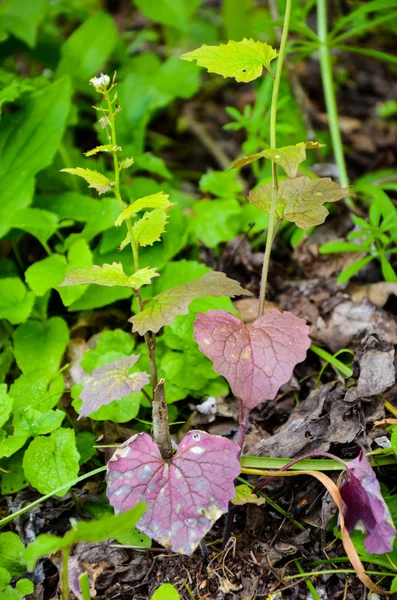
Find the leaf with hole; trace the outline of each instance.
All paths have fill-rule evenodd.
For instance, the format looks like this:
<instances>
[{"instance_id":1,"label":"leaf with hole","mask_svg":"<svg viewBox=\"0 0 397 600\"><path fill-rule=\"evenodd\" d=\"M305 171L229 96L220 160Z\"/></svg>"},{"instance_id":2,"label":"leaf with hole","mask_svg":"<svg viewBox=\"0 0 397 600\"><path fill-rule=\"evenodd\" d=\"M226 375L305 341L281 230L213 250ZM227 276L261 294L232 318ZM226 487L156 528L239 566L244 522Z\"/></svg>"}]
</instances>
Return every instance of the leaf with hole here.
<instances>
[{"instance_id":1,"label":"leaf with hole","mask_svg":"<svg viewBox=\"0 0 397 600\"><path fill-rule=\"evenodd\" d=\"M328 210L322 205L327 202L335 202L345 197L348 193L348 188L342 188L329 178L311 179L305 175L292 180L288 179L280 182L277 195L276 216L294 223L303 229L322 224L328 215ZM250 203L265 212L270 214L272 198L272 184L264 184L249 193L248 199Z\"/></svg>"},{"instance_id":2,"label":"leaf with hole","mask_svg":"<svg viewBox=\"0 0 397 600\"><path fill-rule=\"evenodd\" d=\"M236 397L241 399L250 410L263 401L274 399L281 385L289 381L296 364L303 361L310 345L309 328L305 321L288 312L281 313L274 311L256 319L252 325L248 327L234 315L225 311L211 310L204 314L198 314L194 326L194 336L202 353L212 360L216 372L225 377Z\"/></svg>"},{"instance_id":3,"label":"leaf with hole","mask_svg":"<svg viewBox=\"0 0 397 600\"><path fill-rule=\"evenodd\" d=\"M136 372L129 375L129 371L140 357L133 354L131 356L122 358L93 371L90 378L85 382L83 392L79 395L83 401L79 418L87 416L101 407L121 398L128 395L133 392L138 392L150 382L149 374L145 372Z\"/></svg>"},{"instance_id":4,"label":"leaf with hole","mask_svg":"<svg viewBox=\"0 0 397 600\"><path fill-rule=\"evenodd\" d=\"M397 535L390 512L382 496L379 482L365 454L362 450L357 458L349 462L347 468L347 479L340 489L341 494L344 504L344 517L347 530L351 533L359 523L363 524L368 535L365 539L365 548L369 554L385 554L393 551L393 542Z\"/></svg>"},{"instance_id":5,"label":"leaf with hole","mask_svg":"<svg viewBox=\"0 0 397 600\"><path fill-rule=\"evenodd\" d=\"M137 523L137 528L156 540L160 544L176 552L191 555L201 540L220 516L227 511L229 502L235 495L234 479L240 474L239 452L241 447L224 437L210 435L200 431L191 431L184 437L176 453L169 462L164 461L157 446L147 434L142 433L135 435L120 446L108 463L107 482L107 497L117 513L124 512L137 502L145 502L148 508L142 519Z\"/></svg>"},{"instance_id":6,"label":"leaf with hole","mask_svg":"<svg viewBox=\"0 0 397 600\"><path fill-rule=\"evenodd\" d=\"M133 323L133 331L137 331L141 336L148 330L157 333L162 326L171 324L176 316L188 313L188 309L189 305L194 299L209 296L217 297L226 296L232 297L240 295L252 296L251 292L244 290L237 281L227 278L225 274L220 272L211 272L203 275L202 277L167 290L155 296L153 304L128 320Z\"/></svg>"},{"instance_id":7,"label":"leaf with hole","mask_svg":"<svg viewBox=\"0 0 397 600\"><path fill-rule=\"evenodd\" d=\"M280 165L291 179L295 178L298 172L299 166L302 162L306 160L306 150L324 147L324 145L317 142L310 141L306 142L301 142L297 144L276 149L272 149L270 148L255 154L243 157L234 162L230 168L231 169L239 168L251 163L261 158L266 158Z\"/></svg>"},{"instance_id":8,"label":"leaf with hole","mask_svg":"<svg viewBox=\"0 0 397 600\"><path fill-rule=\"evenodd\" d=\"M60 286L65 286L87 284L93 284L110 287L116 287L118 286L139 289L142 285L146 285L150 283L152 278L158 276L157 269L146 267L139 270L134 274L129 276L125 274L121 263L114 262L111 264L104 264L100 266L95 265L73 270L66 276Z\"/></svg>"},{"instance_id":9,"label":"leaf with hole","mask_svg":"<svg viewBox=\"0 0 397 600\"><path fill-rule=\"evenodd\" d=\"M265 43L245 38L238 42L232 40L218 46L212 46L204 45L193 51L183 54L181 58L188 61L196 60L198 65L206 68L211 73L216 73L225 77L231 77L235 78L237 82L249 82L261 76L264 68L271 73L270 64L278 55L275 49Z\"/></svg>"},{"instance_id":10,"label":"leaf with hole","mask_svg":"<svg viewBox=\"0 0 397 600\"><path fill-rule=\"evenodd\" d=\"M74 168L67 168L61 169L61 172L65 172L74 175L78 176L84 179L89 185L88 187L93 188L97 191L99 195L106 193L110 189L113 184L111 180L104 175L96 171L79 167Z\"/></svg>"}]
</instances>

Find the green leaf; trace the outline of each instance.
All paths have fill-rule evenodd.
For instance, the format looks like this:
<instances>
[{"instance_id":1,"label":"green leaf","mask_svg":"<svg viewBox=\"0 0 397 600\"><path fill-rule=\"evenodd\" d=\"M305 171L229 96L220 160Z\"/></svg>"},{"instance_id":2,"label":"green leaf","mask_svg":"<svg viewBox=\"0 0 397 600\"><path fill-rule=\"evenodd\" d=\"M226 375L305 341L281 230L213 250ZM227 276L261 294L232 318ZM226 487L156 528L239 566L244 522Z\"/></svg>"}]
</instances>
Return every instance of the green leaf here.
<instances>
[{"instance_id":1,"label":"green leaf","mask_svg":"<svg viewBox=\"0 0 397 600\"><path fill-rule=\"evenodd\" d=\"M6 586L10 583L12 577L10 572L5 569L6 568L0 567L0 592L2 592Z\"/></svg>"},{"instance_id":2,"label":"green leaf","mask_svg":"<svg viewBox=\"0 0 397 600\"><path fill-rule=\"evenodd\" d=\"M135 529L131 530L131 531L121 534L116 537L117 542L126 546L129 546L145 548L149 548L152 546L152 542L151 538L147 535Z\"/></svg>"},{"instance_id":3,"label":"green leaf","mask_svg":"<svg viewBox=\"0 0 397 600\"><path fill-rule=\"evenodd\" d=\"M14 332L14 354L18 365L24 374L28 374L40 371L49 375L55 374L58 369L69 340L69 330L65 321L60 317L51 317L48 321L44 322L30 320L25 323L20 325Z\"/></svg>"},{"instance_id":4,"label":"green leaf","mask_svg":"<svg viewBox=\"0 0 397 600\"><path fill-rule=\"evenodd\" d=\"M9 572L13 576L17 576L23 574L25 571L23 556L24 546L19 536L12 532L6 532L4 533L0 533L0 560L1 566Z\"/></svg>"},{"instance_id":5,"label":"green leaf","mask_svg":"<svg viewBox=\"0 0 397 600\"><path fill-rule=\"evenodd\" d=\"M77 450L80 456L79 461L80 465L84 464L90 460L96 453L96 449L95 447L96 441L95 437L91 432L87 431L81 431L76 433L76 444Z\"/></svg>"},{"instance_id":6,"label":"green leaf","mask_svg":"<svg viewBox=\"0 0 397 600\"><path fill-rule=\"evenodd\" d=\"M63 273L67 275L70 274L74 269L92 266L93 260L92 253L86 239L77 239L69 248L67 256L67 265ZM69 306L83 295L88 288L84 285L77 286L72 289L70 287L58 288L58 291L65 306ZM62 279L60 283L63 281L63 276Z\"/></svg>"},{"instance_id":7,"label":"green leaf","mask_svg":"<svg viewBox=\"0 0 397 600\"><path fill-rule=\"evenodd\" d=\"M335 202L348 195L348 188L342 188L329 178L311 179L307 175L290 180L282 180L279 186L276 208L277 217L293 222L299 227L305 229L324 223L329 211L322 205L327 202ZM250 192L248 198L250 203L267 213L270 213L272 197L272 184L262 185Z\"/></svg>"},{"instance_id":8,"label":"green leaf","mask_svg":"<svg viewBox=\"0 0 397 600\"><path fill-rule=\"evenodd\" d=\"M153 304L128 320L133 323L133 331L138 331L141 336L148 330L157 333L163 325L171 324L177 315L187 314L189 305L194 299L209 296L219 297L220 296L226 296L233 297L239 295L246 295L250 297L251 293L243 289L238 282L228 278L224 273L216 272L210 272L195 280L178 286L157 295L154 299Z\"/></svg>"},{"instance_id":9,"label":"green leaf","mask_svg":"<svg viewBox=\"0 0 397 600\"><path fill-rule=\"evenodd\" d=\"M40 493L45 494L49 493L76 478L79 471L79 456L76 446L74 430L61 428L52 432L50 436L46 437L39 436L32 441L26 451L23 461L23 467L26 477L32 486L36 488ZM62 492L57 494L59 496L64 496L67 490L66 489Z\"/></svg>"},{"instance_id":10,"label":"green leaf","mask_svg":"<svg viewBox=\"0 0 397 600\"><path fill-rule=\"evenodd\" d=\"M344 283L347 281L357 273L367 264L373 260L374 256L366 256L354 262L344 269L340 274L337 279L337 283L340 284Z\"/></svg>"},{"instance_id":11,"label":"green leaf","mask_svg":"<svg viewBox=\"0 0 397 600\"><path fill-rule=\"evenodd\" d=\"M117 152L123 149L119 146L110 144L104 144L106 145L102 145L98 146L91 150L83 154L87 157L89 157L101 152Z\"/></svg>"},{"instance_id":12,"label":"green leaf","mask_svg":"<svg viewBox=\"0 0 397 600\"><path fill-rule=\"evenodd\" d=\"M21 578L23 579L18 580L15 585L17 591L24 597L33 593L34 589L34 585L32 581L26 578Z\"/></svg>"},{"instance_id":13,"label":"green leaf","mask_svg":"<svg viewBox=\"0 0 397 600\"><path fill-rule=\"evenodd\" d=\"M10 416L13 402L11 397L7 393L7 384L0 384L0 428L7 422Z\"/></svg>"},{"instance_id":14,"label":"green leaf","mask_svg":"<svg viewBox=\"0 0 397 600\"><path fill-rule=\"evenodd\" d=\"M380 258L382 272L383 276L387 282L392 283L396 283L397 281L397 276L395 271L390 263L386 257L381 255Z\"/></svg>"},{"instance_id":15,"label":"green leaf","mask_svg":"<svg viewBox=\"0 0 397 600\"><path fill-rule=\"evenodd\" d=\"M169 583L165 583L160 586L154 593L151 597L151 600L180 600L180 596L178 592L173 585Z\"/></svg>"},{"instance_id":16,"label":"green leaf","mask_svg":"<svg viewBox=\"0 0 397 600\"><path fill-rule=\"evenodd\" d=\"M266 503L266 499L263 497L259 497L254 494L249 486L245 484L241 484L236 487L236 497L232 501L233 504L239 506L247 504L252 504L261 505Z\"/></svg>"},{"instance_id":17,"label":"green leaf","mask_svg":"<svg viewBox=\"0 0 397 600\"><path fill-rule=\"evenodd\" d=\"M20 435L24 434L28 437L35 437L39 435L45 435L50 433L60 427L65 417L65 413L60 410L52 410L45 412L31 408L27 408L16 412L14 416L13 423L15 434Z\"/></svg>"},{"instance_id":18,"label":"green leaf","mask_svg":"<svg viewBox=\"0 0 397 600\"><path fill-rule=\"evenodd\" d=\"M36 0L32 2L32 0L4 0L0 5L0 35L3 39L4 32L10 33L27 44L28 46L32 47L36 44L37 29L45 14L45 4L44 0Z\"/></svg>"},{"instance_id":19,"label":"green leaf","mask_svg":"<svg viewBox=\"0 0 397 600\"><path fill-rule=\"evenodd\" d=\"M239 221L242 209L238 202L234 199L225 200L201 200L194 203L192 207L193 213L191 220L192 224L192 232L194 235L194 244L199 240L206 246L210 248L215 248L219 243L229 241L237 236L241 225Z\"/></svg>"},{"instance_id":20,"label":"green leaf","mask_svg":"<svg viewBox=\"0 0 397 600\"><path fill-rule=\"evenodd\" d=\"M158 192L158 193L143 197L135 201L126 208L119 216L115 222L115 226L120 226L122 222L130 218L131 216L144 209L151 208L161 208L165 209L171 207L172 205L169 201L169 195L162 192Z\"/></svg>"},{"instance_id":21,"label":"green leaf","mask_svg":"<svg viewBox=\"0 0 397 600\"><path fill-rule=\"evenodd\" d=\"M132 289L118 287L114 288L110 288L94 286L89 286L87 290L82 297L73 302L68 309L70 312L85 310L89 310L106 306L122 299L130 298L132 294Z\"/></svg>"},{"instance_id":22,"label":"green leaf","mask_svg":"<svg viewBox=\"0 0 397 600\"><path fill-rule=\"evenodd\" d=\"M41 371L21 375L13 383L10 387L9 394L14 402L13 406L14 410L29 408L38 408L43 412L47 411L57 405L64 391L64 383L62 375L49 379L49 375Z\"/></svg>"},{"instance_id":23,"label":"green leaf","mask_svg":"<svg viewBox=\"0 0 397 600\"><path fill-rule=\"evenodd\" d=\"M44 296L50 288L54 288L63 281L66 262L65 257L59 254L53 254L53 255L31 265L25 272L25 279L31 290L38 296Z\"/></svg>"},{"instance_id":24,"label":"green leaf","mask_svg":"<svg viewBox=\"0 0 397 600\"><path fill-rule=\"evenodd\" d=\"M0 458L8 458L14 454L23 447L29 436L26 433L23 432L19 433L15 433L6 437L0 441ZM0 432L1 433L5 432Z\"/></svg>"},{"instance_id":25,"label":"green leaf","mask_svg":"<svg viewBox=\"0 0 397 600\"><path fill-rule=\"evenodd\" d=\"M390 590L390 594L395 594L397 591L397 576L392 580Z\"/></svg>"},{"instance_id":26,"label":"green leaf","mask_svg":"<svg viewBox=\"0 0 397 600\"><path fill-rule=\"evenodd\" d=\"M267 149L258 153L244 157L234 162L230 168L232 169L242 167L255 161L261 158L266 158L280 165L291 179L295 178L298 172L299 166L302 162L306 160L306 150L324 147L324 145L317 142L307 141L309 142L301 142L291 146L288 146L276 149Z\"/></svg>"},{"instance_id":27,"label":"green leaf","mask_svg":"<svg viewBox=\"0 0 397 600\"><path fill-rule=\"evenodd\" d=\"M391 442L392 448L394 452L396 455L397 457L397 426L394 426L392 429Z\"/></svg>"},{"instance_id":28,"label":"green leaf","mask_svg":"<svg viewBox=\"0 0 397 600\"><path fill-rule=\"evenodd\" d=\"M155 242L161 240L161 235L165 230L165 226L167 222L168 218L166 211L162 207L145 213L143 217L134 223L133 230L135 238L139 246L144 246L151 245Z\"/></svg>"},{"instance_id":29,"label":"green leaf","mask_svg":"<svg viewBox=\"0 0 397 600\"><path fill-rule=\"evenodd\" d=\"M156 22L182 30L186 30L189 24L189 20L201 2L201 0L135 0L136 5L143 14L150 19Z\"/></svg>"},{"instance_id":30,"label":"green leaf","mask_svg":"<svg viewBox=\"0 0 397 600\"><path fill-rule=\"evenodd\" d=\"M197 64L206 68L210 73L216 73L225 77L234 77L237 82L248 82L258 78L262 75L263 68L265 68L271 73L270 65L271 61L277 57L278 53L272 47L265 43L244 38L241 42L230 41L226 44L222 44L218 46L210 46L204 45L193 51L183 54L181 58L188 61L197 60Z\"/></svg>"},{"instance_id":31,"label":"green leaf","mask_svg":"<svg viewBox=\"0 0 397 600\"><path fill-rule=\"evenodd\" d=\"M119 329L111 331L103 331L96 339L96 346L91 350L85 351L80 363L89 374L95 369L114 361L123 356L130 356L135 346L135 341L131 334Z\"/></svg>"},{"instance_id":32,"label":"green leaf","mask_svg":"<svg viewBox=\"0 0 397 600\"><path fill-rule=\"evenodd\" d=\"M117 30L116 25L112 17L104 12L96 11L70 35L61 47L61 58L56 71L57 76L68 74L72 79L75 85L80 89L86 90L90 89L88 83L89 79L100 70L111 55L117 43Z\"/></svg>"},{"instance_id":33,"label":"green leaf","mask_svg":"<svg viewBox=\"0 0 397 600\"><path fill-rule=\"evenodd\" d=\"M58 537L45 534L39 535L36 540L25 549L24 553L24 557L29 570L33 570L38 559L52 553L80 542L89 542L96 543L110 539L129 531L141 518L146 508L146 504L140 503L135 506L131 509L119 515L106 516L99 520L87 521L76 521L72 522L73 528L69 530L63 538Z\"/></svg>"},{"instance_id":34,"label":"green leaf","mask_svg":"<svg viewBox=\"0 0 397 600\"><path fill-rule=\"evenodd\" d=\"M30 234L35 237L44 245L47 241L56 231L58 227L58 218L54 213L36 208L32 208L28 207L15 212L10 218L8 224L10 228L20 229Z\"/></svg>"},{"instance_id":35,"label":"green leaf","mask_svg":"<svg viewBox=\"0 0 397 600\"><path fill-rule=\"evenodd\" d=\"M210 171L202 176L199 182L199 187L202 192L209 192L215 196L228 199L233 198L242 191L242 185L234 173L227 171Z\"/></svg>"},{"instance_id":36,"label":"green leaf","mask_svg":"<svg viewBox=\"0 0 397 600\"><path fill-rule=\"evenodd\" d=\"M22 462L24 453L23 449L15 454L7 461L6 466L7 472L1 474L1 494L4 495L15 494L28 486L22 467Z\"/></svg>"},{"instance_id":37,"label":"green leaf","mask_svg":"<svg viewBox=\"0 0 397 600\"><path fill-rule=\"evenodd\" d=\"M173 176L167 168L164 160L156 156L149 152L144 153L135 157L135 171L143 170L151 173L159 175L166 179L172 179ZM127 161L132 159L126 159ZM120 168L122 168L121 165L120 163Z\"/></svg>"},{"instance_id":38,"label":"green leaf","mask_svg":"<svg viewBox=\"0 0 397 600\"><path fill-rule=\"evenodd\" d=\"M119 165L119 169L121 170L126 169L128 168L134 164L134 158L130 157L131 158L126 158L120 161Z\"/></svg>"},{"instance_id":39,"label":"green leaf","mask_svg":"<svg viewBox=\"0 0 397 600\"><path fill-rule=\"evenodd\" d=\"M0 238L10 229L9 220L14 219L17 211L28 206L32 200L34 185L34 174L51 164L63 134L70 105L71 86L68 78L63 78L42 90L31 95L22 109L3 118L0 124L0 176L2 183L2 197L0 205Z\"/></svg>"},{"instance_id":40,"label":"green leaf","mask_svg":"<svg viewBox=\"0 0 397 600\"><path fill-rule=\"evenodd\" d=\"M18 324L24 322L30 314L34 303L34 296L33 292L29 291L19 278L8 278L0 279L0 319L3 318L7 319L13 324Z\"/></svg>"},{"instance_id":41,"label":"green leaf","mask_svg":"<svg viewBox=\"0 0 397 600\"><path fill-rule=\"evenodd\" d=\"M98 172L93 170L78 167L74 168L67 168L61 169L61 172L65 172L74 175L78 176L84 179L89 185L88 187L93 188L97 191L99 195L106 193L110 189L113 184L111 180L104 175Z\"/></svg>"},{"instance_id":42,"label":"green leaf","mask_svg":"<svg viewBox=\"0 0 397 600\"><path fill-rule=\"evenodd\" d=\"M122 264L115 262L111 264L105 264L101 266L94 265L90 267L74 270L66 276L64 282L59 286L65 286L85 284L93 284L111 287L120 286L138 289L143 285L148 285L153 277L160 276L156 272L156 268L145 267L130 276L126 275L123 270Z\"/></svg>"}]
</instances>

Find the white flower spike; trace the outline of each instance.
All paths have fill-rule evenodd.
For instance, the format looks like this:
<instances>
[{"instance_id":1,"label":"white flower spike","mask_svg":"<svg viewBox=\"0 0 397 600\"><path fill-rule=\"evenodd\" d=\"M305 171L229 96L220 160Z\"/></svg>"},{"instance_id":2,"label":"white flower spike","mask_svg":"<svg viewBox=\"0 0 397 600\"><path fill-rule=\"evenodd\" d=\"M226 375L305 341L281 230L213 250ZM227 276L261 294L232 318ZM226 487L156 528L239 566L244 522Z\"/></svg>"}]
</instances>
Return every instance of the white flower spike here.
<instances>
[{"instance_id":1,"label":"white flower spike","mask_svg":"<svg viewBox=\"0 0 397 600\"><path fill-rule=\"evenodd\" d=\"M106 92L108 87L110 83L110 78L109 76L102 73L101 73L100 77L94 77L88 82L94 87L97 92L101 93Z\"/></svg>"}]
</instances>

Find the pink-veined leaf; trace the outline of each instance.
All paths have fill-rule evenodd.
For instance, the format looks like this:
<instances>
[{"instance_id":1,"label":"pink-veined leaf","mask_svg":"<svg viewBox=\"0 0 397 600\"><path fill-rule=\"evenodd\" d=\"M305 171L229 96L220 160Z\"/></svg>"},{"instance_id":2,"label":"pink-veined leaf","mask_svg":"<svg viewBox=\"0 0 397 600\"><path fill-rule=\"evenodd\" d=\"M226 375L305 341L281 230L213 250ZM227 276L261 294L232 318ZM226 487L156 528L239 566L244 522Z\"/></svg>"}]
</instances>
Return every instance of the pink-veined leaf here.
<instances>
[{"instance_id":1,"label":"pink-veined leaf","mask_svg":"<svg viewBox=\"0 0 397 600\"><path fill-rule=\"evenodd\" d=\"M218 518L228 510L228 504L235 496L234 481L241 471L239 459L240 447L228 439L199 431L191 431L183 439L177 452L169 462L164 461L157 446L148 434L141 433L134 436L125 442L118 448L108 464L107 481L107 496L116 513L124 512L140 501L144 501L147 506L146 512L136 527L165 547L182 554L190 555Z\"/></svg>"},{"instance_id":2,"label":"pink-veined leaf","mask_svg":"<svg viewBox=\"0 0 397 600\"><path fill-rule=\"evenodd\" d=\"M211 310L204 314L198 314L194 326L194 336L202 353L206 355L213 362L215 371L226 378L235 396L241 399L248 408L253 408L265 400L274 399L280 387L290 379L295 365L304 360L310 344L309 329L305 321L288 312L281 313L273 311L259 318L249 327L232 314L221 310Z\"/></svg>"},{"instance_id":3,"label":"pink-veined leaf","mask_svg":"<svg viewBox=\"0 0 397 600\"><path fill-rule=\"evenodd\" d=\"M101 407L121 398L128 395L133 392L139 392L143 387L149 383L149 374L145 372L128 373L140 356L132 354L128 357L123 357L120 359L97 369L93 370L90 378L84 384L84 388L79 397L83 400L80 412L79 418L87 416Z\"/></svg>"},{"instance_id":4,"label":"pink-veined leaf","mask_svg":"<svg viewBox=\"0 0 397 600\"><path fill-rule=\"evenodd\" d=\"M243 289L238 282L229 278L223 273L214 271L204 274L202 277L167 290L155 296L153 304L128 320L133 324L133 331L137 331L141 336L149 330L157 333L163 325L168 325L172 323L176 316L180 315L187 314L189 305L194 299L209 296L217 297L224 296L233 297L239 295L252 296L251 292Z\"/></svg>"},{"instance_id":5,"label":"pink-veined leaf","mask_svg":"<svg viewBox=\"0 0 397 600\"><path fill-rule=\"evenodd\" d=\"M347 472L347 481L341 486L340 491L344 504L344 509L343 513L347 530L351 533L355 528L360 521L368 534L364 541L367 552L371 554L383 554L393 551L393 540L397 535L390 512L382 496L379 483L365 453L361 451L357 458L348 463Z\"/></svg>"}]
</instances>

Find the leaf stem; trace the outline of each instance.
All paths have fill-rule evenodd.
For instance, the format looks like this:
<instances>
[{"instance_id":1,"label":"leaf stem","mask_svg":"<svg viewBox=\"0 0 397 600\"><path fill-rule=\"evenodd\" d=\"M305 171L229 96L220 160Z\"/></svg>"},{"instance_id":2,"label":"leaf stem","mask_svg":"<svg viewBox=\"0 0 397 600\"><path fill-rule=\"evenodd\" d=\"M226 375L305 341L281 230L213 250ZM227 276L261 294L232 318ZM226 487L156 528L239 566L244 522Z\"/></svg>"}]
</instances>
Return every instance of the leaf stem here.
<instances>
[{"instance_id":1,"label":"leaf stem","mask_svg":"<svg viewBox=\"0 0 397 600\"><path fill-rule=\"evenodd\" d=\"M319 50L319 58L323 88L333 149L339 173L339 180L341 187L348 187L349 182L344 155L343 146L339 124L339 120L334 88L332 70L330 50L328 43L327 22L327 0L317 0L317 23L318 35L320 43Z\"/></svg>"},{"instance_id":2,"label":"leaf stem","mask_svg":"<svg viewBox=\"0 0 397 600\"><path fill-rule=\"evenodd\" d=\"M68 571L69 559L71 550L70 546L66 546L62 552L62 571L61 575L62 585L62 600L69 600L69 590Z\"/></svg>"},{"instance_id":3,"label":"leaf stem","mask_svg":"<svg viewBox=\"0 0 397 600\"><path fill-rule=\"evenodd\" d=\"M276 218L276 208L278 189L278 179L277 164L272 162L272 198L270 214L262 273L261 281L259 309L258 316L262 316L264 312L267 282L269 269L271 251L277 219ZM292 0L287 0L286 5L279 55L276 70L273 87L270 112L270 148L276 149L276 129L277 107L280 84L285 53L288 36L290 16L291 12Z\"/></svg>"}]
</instances>

